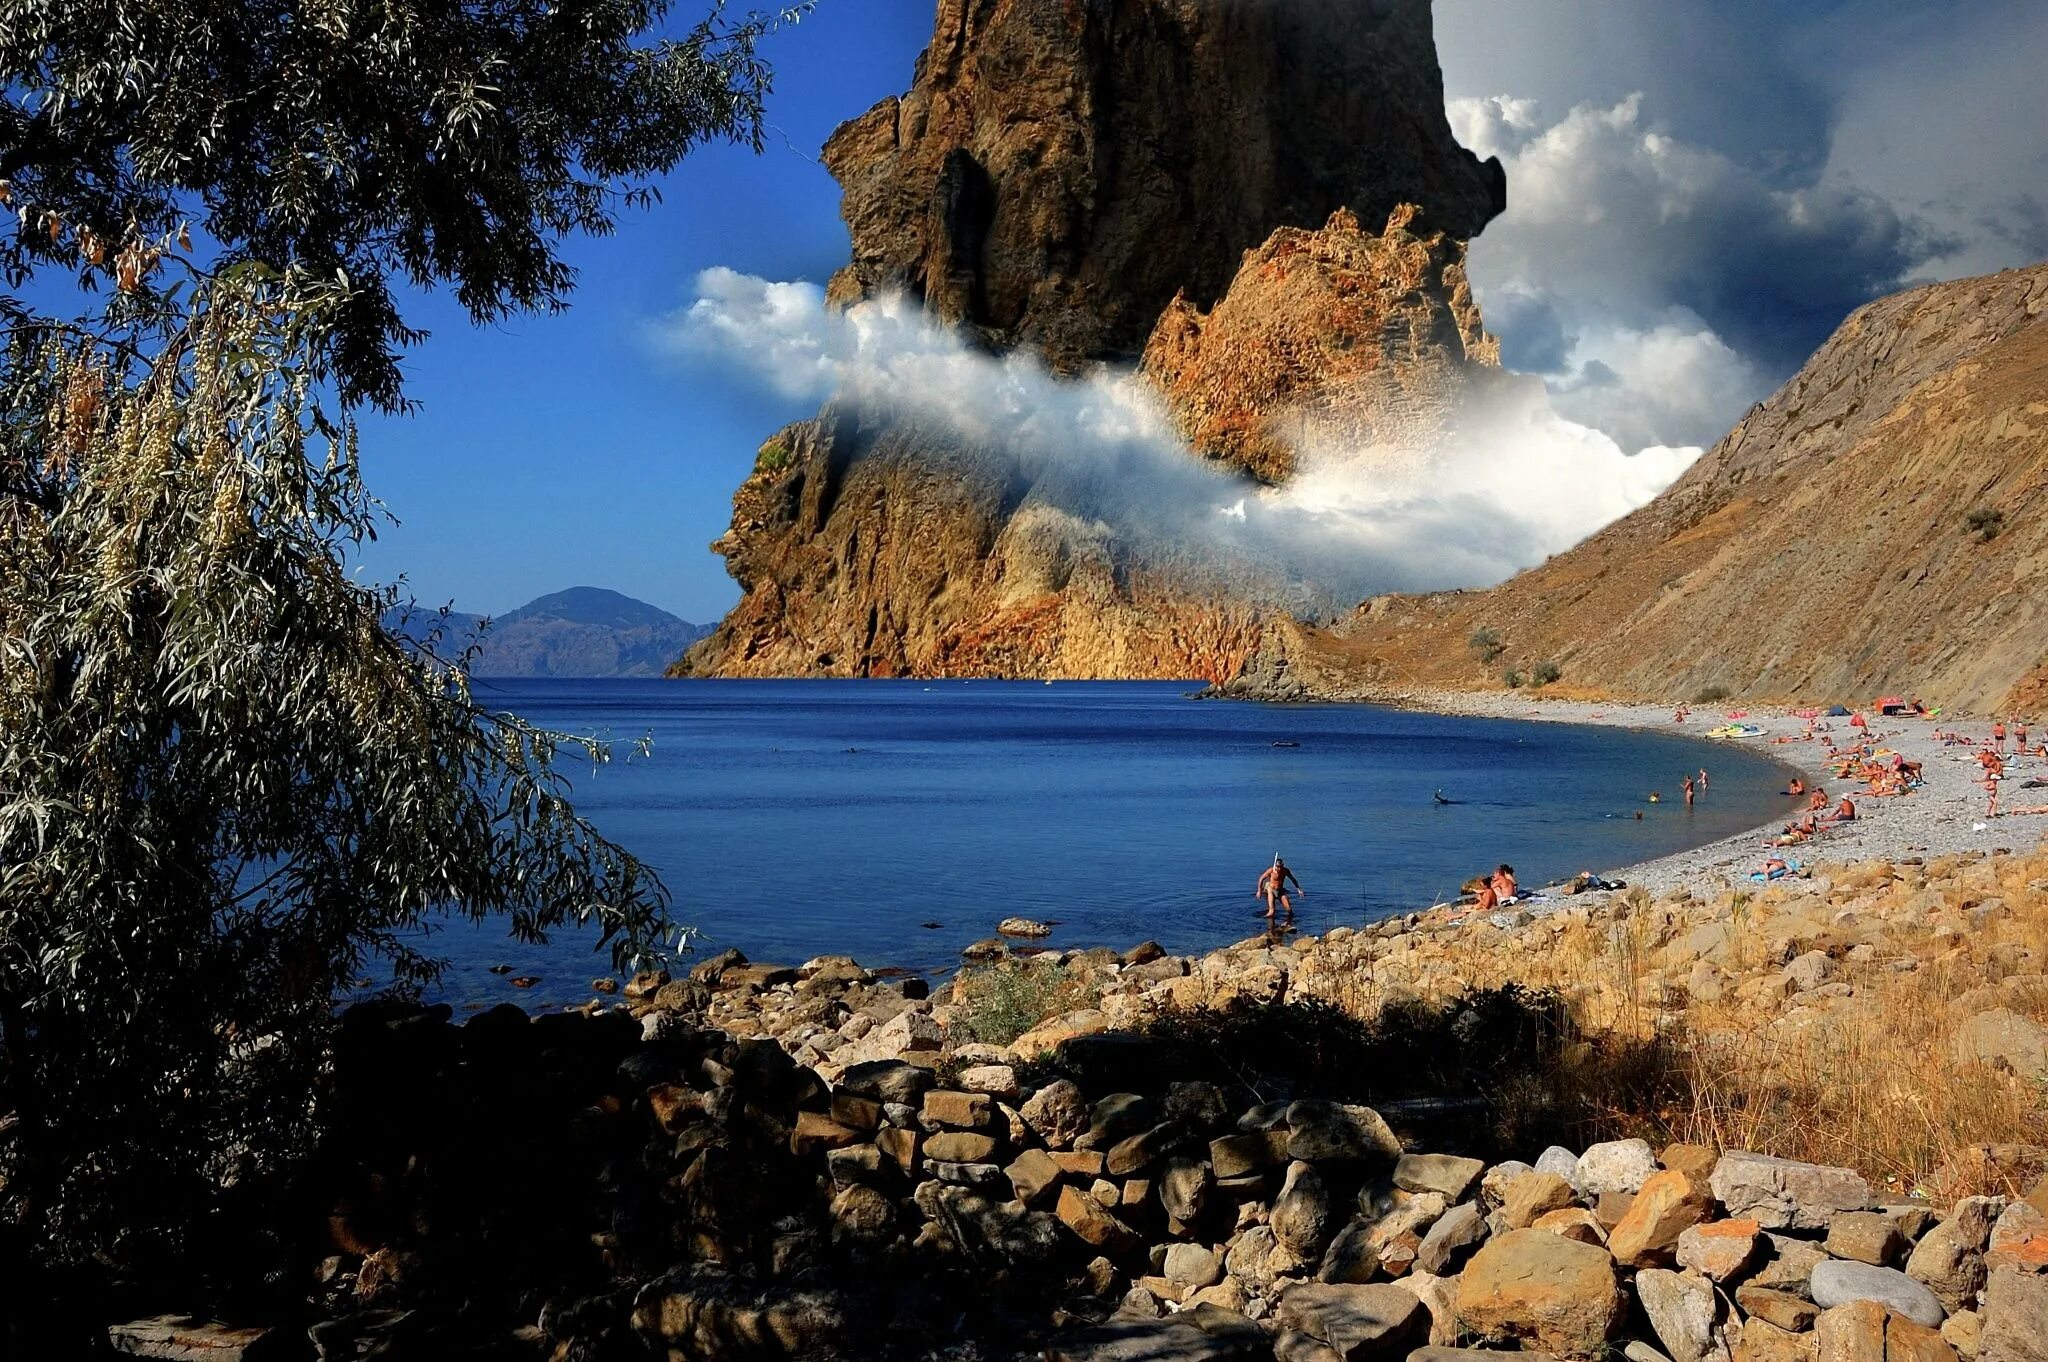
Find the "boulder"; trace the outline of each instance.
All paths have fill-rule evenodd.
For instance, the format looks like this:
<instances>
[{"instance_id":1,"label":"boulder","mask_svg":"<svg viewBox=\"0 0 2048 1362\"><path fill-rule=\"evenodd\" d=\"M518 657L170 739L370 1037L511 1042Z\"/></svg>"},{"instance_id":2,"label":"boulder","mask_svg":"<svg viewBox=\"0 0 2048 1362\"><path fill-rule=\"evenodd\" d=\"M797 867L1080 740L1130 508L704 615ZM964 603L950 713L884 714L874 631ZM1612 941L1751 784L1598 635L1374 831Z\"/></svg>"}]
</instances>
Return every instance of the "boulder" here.
<instances>
[{"instance_id":1,"label":"boulder","mask_svg":"<svg viewBox=\"0 0 2048 1362\"><path fill-rule=\"evenodd\" d=\"M1002 1102L1015 1102L1021 1093L1015 1069L1007 1064L980 1064L961 1069L956 1080L960 1088L966 1091L984 1093Z\"/></svg>"},{"instance_id":2,"label":"boulder","mask_svg":"<svg viewBox=\"0 0 2048 1362\"><path fill-rule=\"evenodd\" d=\"M1027 1127L1054 1150L1065 1149L1088 1128L1089 1107L1078 1086L1066 1079L1060 1079L1038 1090L1020 1106L1020 1114Z\"/></svg>"},{"instance_id":3,"label":"boulder","mask_svg":"<svg viewBox=\"0 0 2048 1362\"><path fill-rule=\"evenodd\" d=\"M1972 1303L1986 1282L1984 1251L1995 1220L2004 1208L2004 1198L1972 1197L1957 1203L1948 1218L1930 1228L1914 1247L1905 1264L1905 1273L1929 1287L1947 1310L1954 1312Z\"/></svg>"},{"instance_id":4,"label":"boulder","mask_svg":"<svg viewBox=\"0 0 2048 1362\"><path fill-rule=\"evenodd\" d=\"M1735 1297L1737 1306L1747 1315L1761 1319L1778 1328L1793 1332L1810 1331L1820 1309L1809 1300L1790 1293L1746 1284L1736 1290Z\"/></svg>"},{"instance_id":5,"label":"boulder","mask_svg":"<svg viewBox=\"0 0 2048 1362\"><path fill-rule=\"evenodd\" d=\"M1063 1186L1060 1190L1055 1212L1058 1220L1084 1242L1113 1258L1120 1258L1136 1247L1140 1241L1134 1230L1102 1206L1097 1199L1071 1186Z\"/></svg>"},{"instance_id":6,"label":"boulder","mask_svg":"<svg viewBox=\"0 0 2048 1362\"><path fill-rule=\"evenodd\" d=\"M1675 1259L1680 1267L1695 1271L1715 1282L1725 1282L1740 1273L1755 1260L1762 1242L1757 1224L1754 1220L1734 1219L1697 1224L1682 1231L1675 1247Z\"/></svg>"},{"instance_id":7,"label":"boulder","mask_svg":"<svg viewBox=\"0 0 2048 1362\"><path fill-rule=\"evenodd\" d=\"M1590 1201L1608 1193L1636 1193L1657 1170L1656 1157L1648 1143L1640 1138L1600 1143L1590 1146L1578 1159L1572 1181L1581 1195Z\"/></svg>"},{"instance_id":8,"label":"boulder","mask_svg":"<svg viewBox=\"0 0 2048 1362\"><path fill-rule=\"evenodd\" d=\"M1523 1229L1492 1239L1477 1252L1461 1276L1457 1304L1459 1320L1481 1338L1501 1342L1514 1341L1568 1356L1596 1356L1604 1350L1623 1320L1624 1303L1612 1259L1604 1250L1543 1231Z\"/></svg>"},{"instance_id":9,"label":"boulder","mask_svg":"<svg viewBox=\"0 0 2048 1362\"><path fill-rule=\"evenodd\" d=\"M993 1100L986 1094L934 1089L924 1094L921 1107L921 1117L929 1126L968 1130L980 1129L991 1124L993 1115Z\"/></svg>"},{"instance_id":10,"label":"boulder","mask_svg":"<svg viewBox=\"0 0 2048 1362\"><path fill-rule=\"evenodd\" d=\"M1199 1217L1207 1203L1209 1193L1214 1184L1209 1165L1193 1159L1173 1158L1167 1160L1160 1172L1158 1180L1158 1192L1160 1203L1166 1214L1182 1224L1192 1223Z\"/></svg>"},{"instance_id":11,"label":"boulder","mask_svg":"<svg viewBox=\"0 0 2048 1362\"><path fill-rule=\"evenodd\" d=\"M1907 1243L1897 1224L1891 1217L1879 1212L1843 1212L1831 1218L1824 1246L1835 1257L1878 1266L1888 1266L1905 1252Z\"/></svg>"},{"instance_id":12,"label":"boulder","mask_svg":"<svg viewBox=\"0 0 2048 1362\"><path fill-rule=\"evenodd\" d=\"M1173 1316L1163 1319L1137 1319L1121 1316L1099 1325L1054 1335L1043 1355L1051 1362L1157 1362L1168 1357L1183 1362L1241 1362L1245 1355L1237 1341L1205 1332L1191 1320Z\"/></svg>"},{"instance_id":13,"label":"boulder","mask_svg":"<svg viewBox=\"0 0 2048 1362\"><path fill-rule=\"evenodd\" d=\"M1214 1249L1193 1243L1176 1242L1168 1245L1164 1255L1162 1273L1169 1281L1189 1292L1213 1285L1222 1280L1224 1272L1223 1256Z\"/></svg>"},{"instance_id":14,"label":"boulder","mask_svg":"<svg viewBox=\"0 0 2048 1362\"><path fill-rule=\"evenodd\" d=\"M1258 1225L1238 1235L1227 1251L1225 1261L1226 1271L1249 1289L1261 1294L1269 1292L1279 1278L1300 1272L1307 1265L1281 1244L1269 1226Z\"/></svg>"},{"instance_id":15,"label":"boulder","mask_svg":"<svg viewBox=\"0 0 2048 1362\"><path fill-rule=\"evenodd\" d=\"M1534 1171L1554 1174L1575 1185L1579 1156L1568 1149L1554 1145L1546 1148L1539 1156L1534 1166Z\"/></svg>"},{"instance_id":16,"label":"boulder","mask_svg":"<svg viewBox=\"0 0 2048 1362\"><path fill-rule=\"evenodd\" d=\"M1289 1166L1282 1188L1272 1207L1269 1223L1277 1239L1294 1255L1304 1260L1317 1259L1321 1254L1333 1231L1334 1210L1329 1192L1322 1178L1312 1164L1296 1161Z\"/></svg>"},{"instance_id":17,"label":"boulder","mask_svg":"<svg viewBox=\"0 0 2048 1362\"><path fill-rule=\"evenodd\" d=\"M1486 1168L1481 1160L1433 1154L1402 1154L1396 1162L1392 1177L1395 1186L1411 1192L1437 1192L1453 1203L1460 1201Z\"/></svg>"},{"instance_id":18,"label":"boulder","mask_svg":"<svg viewBox=\"0 0 2048 1362\"><path fill-rule=\"evenodd\" d=\"M1947 1312L1929 1288L1899 1270L1862 1263L1831 1259L1814 1266L1809 1282L1813 1301L1824 1311L1855 1301L1874 1301L1928 1328L1938 1328Z\"/></svg>"},{"instance_id":19,"label":"boulder","mask_svg":"<svg viewBox=\"0 0 2048 1362\"><path fill-rule=\"evenodd\" d=\"M1629 1208L1610 1232L1607 1248L1619 1263L1631 1268L1673 1263L1678 1241L1683 1232L1702 1221L1714 1197L1706 1184L1685 1171L1666 1170L1654 1173L1641 1185Z\"/></svg>"},{"instance_id":20,"label":"boulder","mask_svg":"<svg viewBox=\"0 0 2048 1362\"><path fill-rule=\"evenodd\" d=\"M1023 1152L1004 1169L1017 1200L1027 1206L1035 1204L1050 1193L1058 1183L1061 1170L1051 1155L1042 1150L1032 1149Z\"/></svg>"},{"instance_id":21,"label":"boulder","mask_svg":"<svg viewBox=\"0 0 2048 1362\"><path fill-rule=\"evenodd\" d=\"M1815 1336L1810 1332L1790 1332L1754 1317L1744 1322L1734 1341L1733 1362L1817 1362Z\"/></svg>"},{"instance_id":22,"label":"boulder","mask_svg":"<svg viewBox=\"0 0 2048 1362\"><path fill-rule=\"evenodd\" d=\"M1488 1168L1480 1180L1481 1199L1489 1209L1499 1208L1505 1198L1507 1186L1516 1178L1524 1174L1535 1171L1531 1165L1517 1160L1507 1160Z\"/></svg>"},{"instance_id":23,"label":"boulder","mask_svg":"<svg viewBox=\"0 0 2048 1362\"><path fill-rule=\"evenodd\" d=\"M1455 1271L1466 1255L1484 1240L1487 1234L1486 1220L1477 1204L1468 1202L1452 1208L1434 1222L1416 1250L1414 1269L1425 1274L1444 1275Z\"/></svg>"},{"instance_id":24,"label":"boulder","mask_svg":"<svg viewBox=\"0 0 2048 1362\"><path fill-rule=\"evenodd\" d=\"M1072 1040L1108 1031L1112 1024L1108 1016L1097 1009L1081 1009L1044 1020L1010 1043L1010 1049L1020 1058L1027 1061L1042 1059Z\"/></svg>"},{"instance_id":25,"label":"boulder","mask_svg":"<svg viewBox=\"0 0 2048 1362\"><path fill-rule=\"evenodd\" d=\"M895 1103L916 1106L926 1092L935 1086L936 1076L928 1069L892 1057L851 1064L842 1071L836 1083L838 1089L888 1104Z\"/></svg>"},{"instance_id":26,"label":"boulder","mask_svg":"<svg viewBox=\"0 0 2048 1362\"><path fill-rule=\"evenodd\" d=\"M2032 1019L2004 1008L1993 1008L1970 1017L1958 1027L1952 1042L1954 1054L1959 1061L1981 1063L2015 1074L2026 1081L2038 1083L2048 1078L2048 1029Z\"/></svg>"},{"instance_id":27,"label":"boulder","mask_svg":"<svg viewBox=\"0 0 2048 1362\"><path fill-rule=\"evenodd\" d=\"M1860 1300L1823 1311L1814 1324L1816 1362L1954 1362L1954 1352L1934 1327L1914 1322L1872 1300Z\"/></svg>"},{"instance_id":28,"label":"boulder","mask_svg":"<svg viewBox=\"0 0 2048 1362\"><path fill-rule=\"evenodd\" d=\"M1763 1235L1767 1248L1767 1256L1748 1278L1750 1284L1770 1289L1787 1291L1799 1296L1811 1298L1810 1276L1817 1265L1830 1260L1826 1253L1807 1241L1767 1232Z\"/></svg>"},{"instance_id":29,"label":"boulder","mask_svg":"<svg viewBox=\"0 0 2048 1362\"><path fill-rule=\"evenodd\" d=\"M260 1327L235 1327L179 1314L164 1314L108 1325L106 1333L108 1344L114 1353L150 1358L183 1359L187 1362L241 1362L274 1352L282 1355L283 1349L266 1349L263 1342L270 1330Z\"/></svg>"},{"instance_id":30,"label":"boulder","mask_svg":"<svg viewBox=\"0 0 2048 1362\"><path fill-rule=\"evenodd\" d=\"M924 1157L935 1161L973 1163L988 1162L997 1150L997 1141L991 1136L974 1131L942 1130L931 1134L924 1142Z\"/></svg>"},{"instance_id":31,"label":"boulder","mask_svg":"<svg viewBox=\"0 0 2048 1362\"><path fill-rule=\"evenodd\" d=\"M1648 1267L1635 1275L1635 1290L1643 1311L1671 1362L1703 1362L1717 1353L1715 1338L1716 1294L1712 1283L1698 1275Z\"/></svg>"},{"instance_id":32,"label":"boulder","mask_svg":"<svg viewBox=\"0 0 2048 1362\"><path fill-rule=\"evenodd\" d=\"M1290 1133L1286 1152L1290 1159L1311 1162L1331 1161L1355 1163L1394 1162L1402 1152L1399 1141L1378 1113L1369 1107L1303 1099L1287 1106L1286 1123Z\"/></svg>"},{"instance_id":33,"label":"boulder","mask_svg":"<svg viewBox=\"0 0 2048 1362\"><path fill-rule=\"evenodd\" d=\"M2038 1190L2028 1199L2013 1201L2001 1212L1994 1224L1985 1249L1985 1262L1988 1269L2008 1263L2036 1273L2048 1268L2048 1218L2034 1203L2036 1199L2048 1200Z\"/></svg>"},{"instance_id":34,"label":"boulder","mask_svg":"<svg viewBox=\"0 0 2048 1362\"><path fill-rule=\"evenodd\" d=\"M1342 1362L1402 1362L1413 1348L1427 1344L1431 1319L1418 1297L1395 1286L1306 1283L1290 1288L1281 1299L1275 1317L1280 1325L1323 1342Z\"/></svg>"},{"instance_id":35,"label":"boulder","mask_svg":"<svg viewBox=\"0 0 2048 1362\"><path fill-rule=\"evenodd\" d=\"M1766 1229L1786 1228L1822 1231L1837 1211L1866 1209L1872 1200L1867 1182L1851 1170L1738 1151L1723 1153L1710 1179L1711 1190L1732 1217L1753 1219Z\"/></svg>"},{"instance_id":36,"label":"boulder","mask_svg":"<svg viewBox=\"0 0 2048 1362\"><path fill-rule=\"evenodd\" d=\"M1978 1357L1980 1362L2048 1362L2048 1279L2009 1264L1990 1271L1985 1288Z\"/></svg>"},{"instance_id":37,"label":"boulder","mask_svg":"<svg viewBox=\"0 0 2048 1362\"><path fill-rule=\"evenodd\" d=\"M1547 1212L1571 1207L1576 1197L1572 1186L1563 1176L1539 1170L1519 1177L1508 1183L1499 1213L1503 1225L1512 1231L1527 1228Z\"/></svg>"},{"instance_id":38,"label":"boulder","mask_svg":"<svg viewBox=\"0 0 2048 1362\"><path fill-rule=\"evenodd\" d=\"M1125 1177L1147 1168L1173 1148L1182 1138L1178 1126L1168 1122L1121 1139L1109 1148L1105 1161L1106 1172L1113 1177Z\"/></svg>"}]
</instances>

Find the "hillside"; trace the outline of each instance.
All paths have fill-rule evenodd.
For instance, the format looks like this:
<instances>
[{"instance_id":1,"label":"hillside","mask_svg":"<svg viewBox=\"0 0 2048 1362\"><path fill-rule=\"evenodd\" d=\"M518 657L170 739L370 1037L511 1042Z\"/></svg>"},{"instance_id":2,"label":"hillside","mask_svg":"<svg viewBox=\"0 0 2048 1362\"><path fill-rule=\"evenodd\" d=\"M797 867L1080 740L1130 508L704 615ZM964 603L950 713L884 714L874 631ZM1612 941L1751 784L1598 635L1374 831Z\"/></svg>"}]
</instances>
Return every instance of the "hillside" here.
<instances>
[{"instance_id":1,"label":"hillside","mask_svg":"<svg viewBox=\"0 0 2048 1362\"><path fill-rule=\"evenodd\" d=\"M1290 460L1272 423L1300 404L1373 425L1367 409L1387 394L1439 393L1463 366L1494 367L1463 274L1464 243L1504 206L1503 171L1460 147L1448 126L1428 0L1280 5L1229 0L943 0L911 88L839 128L823 155L841 185L853 256L828 290L835 305L901 293L993 354L1023 354L1069 376L1138 361L1200 452L1245 473L1243 494L1289 475ZM891 409L839 400L765 442L756 470L735 493L732 529L715 543L744 595L717 631L676 667L683 674L873 676L904 675L1227 678L1236 674L1300 581L1132 545L1088 483L1129 483L1109 452L1062 482L1003 446Z\"/></svg>"},{"instance_id":2,"label":"hillside","mask_svg":"<svg viewBox=\"0 0 2048 1362\"><path fill-rule=\"evenodd\" d=\"M1980 712L2048 703L2048 264L1898 293L1857 309L1791 381L1755 409L1662 496L1581 544L1491 590L1373 598L1331 631L1293 630L1253 663L1240 690L1337 696L1388 695L1415 687L1499 687L1504 670L1555 661L1570 689L1662 701L1727 696L1757 701L1867 701L1879 692L1902 691L1954 709ZM1483 662L1484 630L1497 637L1498 656Z\"/></svg>"},{"instance_id":3,"label":"hillside","mask_svg":"<svg viewBox=\"0 0 2048 1362\"><path fill-rule=\"evenodd\" d=\"M542 596L490 621L472 666L472 675L494 677L657 677L676 656L710 631L710 626L690 623L637 599L604 588L576 587ZM484 617L457 612L448 618L450 643L470 638ZM431 619L418 613L389 622L395 631L417 638Z\"/></svg>"}]
</instances>

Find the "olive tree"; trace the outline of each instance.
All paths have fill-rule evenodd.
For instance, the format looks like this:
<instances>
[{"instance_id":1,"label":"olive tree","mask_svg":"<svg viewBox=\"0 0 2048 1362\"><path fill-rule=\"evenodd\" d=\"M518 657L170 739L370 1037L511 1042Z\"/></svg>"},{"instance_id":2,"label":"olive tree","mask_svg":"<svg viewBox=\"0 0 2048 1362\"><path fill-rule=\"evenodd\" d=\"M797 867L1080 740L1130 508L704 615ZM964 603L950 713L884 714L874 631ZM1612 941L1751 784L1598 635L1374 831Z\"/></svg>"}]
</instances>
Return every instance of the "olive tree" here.
<instances>
[{"instance_id":1,"label":"olive tree","mask_svg":"<svg viewBox=\"0 0 2048 1362\"><path fill-rule=\"evenodd\" d=\"M395 359L414 340L393 300L398 283L449 284L476 319L562 304L573 277L558 251L568 234L604 231L693 145L718 136L758 144L767 74L754 44L775 20L711 21L661 40L661 0L324 0L0 0L0 192L15 220L1 227L0 368L0 1234L45 1260L162 1266L235 1199L267 1196L318 1120L317 1080L337 992L367 968L418 985L438 969L422 930L437 919L503 917L524 940L582 923L629 969L673 940L667 893L655 877L575 814L555 759L607 760L607 746L542 731L474 701L459 652L401 644L380 623L394 598L351 577L349 553L378 528L379 508L359 476L353 407L404 405ZM49 316L50 276L73 275L107 301L72 317Z\"/></svg>"}]
</instances>

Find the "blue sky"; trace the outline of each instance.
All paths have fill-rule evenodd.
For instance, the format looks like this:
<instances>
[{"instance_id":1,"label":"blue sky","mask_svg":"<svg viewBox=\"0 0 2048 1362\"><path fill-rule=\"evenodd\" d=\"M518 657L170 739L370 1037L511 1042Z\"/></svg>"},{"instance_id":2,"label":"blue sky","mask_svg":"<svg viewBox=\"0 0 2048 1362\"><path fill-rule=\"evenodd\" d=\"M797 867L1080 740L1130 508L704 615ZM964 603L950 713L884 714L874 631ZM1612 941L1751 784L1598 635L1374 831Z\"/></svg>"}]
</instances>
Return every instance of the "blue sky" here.
<instances>
[{"instance_id":1,"label":"blue sky","mask_svg":"<svg viewBox=\"0 0 2048 1362\"><path fill-rule=\"evenodd\" d=\"M1624 446L1707 443L1785 377L1851 306L1906 282L1991 270L2048 256L2048 149L2033 66L2048 47L2048 8L2025 0L1966 0L1920 5L1864 0L1785 6L1777 0L1437 0L1437 28L1453 123L1467 143L1508 163L1510 209L1473 246L1481 301L1512 365L1542 375L1564 415L1609 432ZM709 542L725 529L733 490L767 434L815 409L656 343L667 316L691 301L697 272L716 264L770 279L823 281L847 256L835 185L813 156L833 127L909 84L913 59L930 36L932 0L823 0L814 14L765 48L778 70L768 151L704 148L664 183L665 204L626 218L615 237L569 245L581 278L569 312L479 331L442 295L411 299L406 319L435 333L406 363L417 416L367 420L363 442L367 478L400 522L362 556L364 574L385 582L403 574L420 600L497 613L571 584L610 586L697 621L715 619L737 596Z\"/></svg>"},{"instance_id":2,"label":"blue sky","mask_svg":"<svg viewBox=\"0 0 2048 1362\"><path fill-rule=\"evenodd\" d=\"M825 280L848 256L836 185L813 157L834 126L909 85L913 60L930 37L931 7L920 0L828 0L765 49L777 68L769 148L761 155L723 145L700 149L663 183L664 204L624 218L616 235L566 249L581 275L569 311L478 330L445 293L410 298L404 315L434 334L407 357L408 392L423 408L411 418L364 418L365 478L399 522L361 556L365 574L384 582L403 575L419 600L497 614L566 585L616 588L692 620L716 619L738 594L707 544L727 526L732 490L750 469L756 448L778 425L811 412L662 355L649 334L661 316L691 301L693 278L704 267L723 265L772 278Z\"/></svg>"}]
</instances>

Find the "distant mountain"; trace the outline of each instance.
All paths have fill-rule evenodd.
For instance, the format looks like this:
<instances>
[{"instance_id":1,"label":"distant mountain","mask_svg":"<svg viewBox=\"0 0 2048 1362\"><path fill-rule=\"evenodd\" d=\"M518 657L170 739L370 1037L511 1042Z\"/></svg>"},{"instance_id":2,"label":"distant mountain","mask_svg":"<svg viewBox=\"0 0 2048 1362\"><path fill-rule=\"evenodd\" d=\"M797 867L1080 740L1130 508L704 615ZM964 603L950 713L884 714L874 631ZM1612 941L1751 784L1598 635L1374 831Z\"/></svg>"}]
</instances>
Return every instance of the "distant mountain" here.
<instances>
[{"instance_id":1,"label":"distant mountain","mask_svg":"<svg viewBox=\"0 0 2048 1362\"><path fill-rule=\"evenodd\" d=\"M657 677L691 645L711 631L711 626L690 623L647 603L604 588L574 587L538 598L491 621L470 671L479 677ZM458 612L450 614L443 652L455 651L473 634L482 617ZM435 611L414 610L386 622L396 632L416 639L434 622Z\"/></svg>"}]
</instances>

